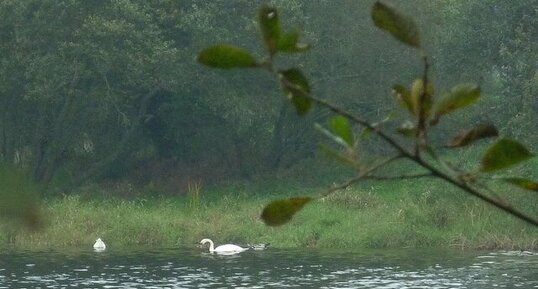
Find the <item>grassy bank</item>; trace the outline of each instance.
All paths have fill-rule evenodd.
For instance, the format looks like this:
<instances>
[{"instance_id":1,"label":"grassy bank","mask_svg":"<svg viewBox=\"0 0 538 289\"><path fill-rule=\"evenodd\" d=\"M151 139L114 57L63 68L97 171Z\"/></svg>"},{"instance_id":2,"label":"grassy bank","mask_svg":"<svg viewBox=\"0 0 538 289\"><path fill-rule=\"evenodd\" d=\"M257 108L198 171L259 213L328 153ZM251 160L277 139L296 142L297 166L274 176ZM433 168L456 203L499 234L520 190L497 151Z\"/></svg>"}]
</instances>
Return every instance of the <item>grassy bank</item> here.
<instances>
[{"instance_id":1,"label":"grassy bank","mask_svg":"<svg viewBox=\"0 0 538 289\"><path fill-rule=\"evenodd\" d=\"M4 225L0 232L0 246L10 246L18 248L46 249L64 247L90 247L96 238L101 237L112 247L139 246L165 247L182 246L194 246L201 238L208 237L218 242L257 243L271 243L273 247L368 248L405 247L452 247L466 249L538 249L538 230L500 212L448 187L439 187L436 182L416 182L368 183L336 194L325 200L312 203L299 213L291 223L278 228L266 227L258 217L264 205L271 200L283 197L311 194L319 189L288 185L230 186L217 189L200 190L194 195L128 200L99 198L80 195L46 200L44 205L45 225L39 232L15 231L12 227ZM519 201L520 205L527 211L537 216L538 206L537 202ZM529 198L515 194L513 200Z\"/></svg>"}]
</instances>

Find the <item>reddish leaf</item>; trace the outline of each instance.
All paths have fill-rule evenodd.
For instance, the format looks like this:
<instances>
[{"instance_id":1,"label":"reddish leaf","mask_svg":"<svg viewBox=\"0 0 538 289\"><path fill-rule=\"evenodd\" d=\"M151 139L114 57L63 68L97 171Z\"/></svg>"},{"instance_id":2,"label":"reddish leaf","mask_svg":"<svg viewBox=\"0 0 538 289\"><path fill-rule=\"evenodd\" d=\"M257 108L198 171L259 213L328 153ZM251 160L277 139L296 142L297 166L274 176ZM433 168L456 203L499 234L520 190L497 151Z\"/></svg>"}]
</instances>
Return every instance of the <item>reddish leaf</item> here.
<instances>
[{"instance_id":1,"label":"reddish leaf","mask_svg":"<svg viewBox=\"0 0 538 289\"><path fill-rule=\"evenodd\" d=\"M456 136L447 147L460 147L465 146L472 143L477 140L490 137L494 137L498 136L498 132L495 126L491 124L482 124L476 127L466 130Z\"/></svg>"}]
</instances>

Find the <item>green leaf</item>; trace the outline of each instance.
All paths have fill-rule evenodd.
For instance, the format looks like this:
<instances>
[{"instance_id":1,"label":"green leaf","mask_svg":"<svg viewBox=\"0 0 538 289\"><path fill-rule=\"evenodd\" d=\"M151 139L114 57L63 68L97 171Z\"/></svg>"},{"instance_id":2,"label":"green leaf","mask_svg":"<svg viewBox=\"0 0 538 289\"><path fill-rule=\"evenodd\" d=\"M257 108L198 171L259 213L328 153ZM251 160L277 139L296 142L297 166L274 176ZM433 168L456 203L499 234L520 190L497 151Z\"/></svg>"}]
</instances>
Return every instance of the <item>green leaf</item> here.
<instances>
[{"instance_id":1,"label":"green leaf","mask_svg":"<svg viewBox=\"0 0 538 289\"><path fill-rule=\"evenodd\" d=\"M295 107L297 112L301 117L311 110L312 106L312 101L309 97L310 91L310 87L308 81L301 71L295 68L294 68L283 71L280 71L281 82L283 86L286 93L291 100Z\"/></svg>"},{"instance_id":2,"label":"green leaf","mask_svg":"<svg viewBox=\"0 0 538 289\"><path fill-rule=\"evenodd\" d=\"M0 183L2 184L0 187L0 218L3 218L21 222L28 227L32 229L38 229L42 223L38 195L38 188L31 182L31 178L14 168L0 165Z\"/></svg>"},{"instance_id":3,"label":"green leaf","mask_svg":"<svg viewBox=\"0 0 538 289\"><path fill-rule=\"evenodd\" d=\"M364 128L361 134L360 135L361 139L367 140L370 139L371 136L373 131L371 128Z\"/></svg>"},{"instance_id":4,"label":"green leaf","mask_svg":"<svg viewBox=\"0 0 538 289\"><path fill-rule=\"evenodd\" d=\"M412 138L415 138L417 134L417 129L415 125L410 121L405 121L397 130L397 132L404 136Z\"/></svg>"},{"instance_id":5,"label":"green leaf","mask_svg":"<svg viewBox=\"0 0 538 289\"><path fill-rule=\"evenodd\" d=\"M404 86L399 84L397 84L393 86L393 90L392 91L394 95L399 101L403 107L407 108L410 113L414 115L416 110L415 107L416 104L414 102L411 98L411 94L408 89Z\"/></svg>"},{"instance_id":6,"label":"green leaf","mask_svg":"<svg viewBox=\"0 0 538 289\"><path fill-rule=\"evenodd\" d=\"M482 124L473 128L466 130L459 134L452 140L448 146L453 148L456 147L460 147L465 146L483 138L494 137L498 136L498 131L494 125L490 124Z\"/></svg>"},{"instance_id":7,"label":"green leaf","mask_svg":"<svg viewBox=\"0 0 538 289\"><path fill-rule=\"evenodd\" d=\"M220 44L207 48L200 53L198 57L198 61L203 64L211 67L224 69L239 68L247 68L259 66L256 60L247 50L238 47L226 44Z\"/></svg>"},{"instance_id":8,"label":"green leaf","mask_svg":"<svg viewBox=\"0 0 538 289\"><path fill-rule=\"evenodd\" d=\"M480 87L475 84L459 84L451 89L451 91L444 95L439 101L436 106L435 111L435 124L442 114L443 115L472 104L476 102L480 96Z\"/></svg>"},{"instance_id":9,"label":"green leaf","mask_svg":"<svg viewBox=\"0 0 538 289\"><path fill-rule=\"evenodd\" d=\"M300 43L299 40L300 33L298 31L294 31L292 32L286 33L282 35L281 36L278 42L277 49L282 52L292 53L303 52L309 49L310 47L308 44Z\"/></svg>"},{"instance_id":10,"label":"green leaf","mask_svg":"<svg viewBox=\"0 0 538 289\"><path fill-rule=\"evenodd\" d=\"M311 110L312 106L312 101L307 97L300 95L294 95L291 100L294 105L299 116L303 116L305 115Z\"/></svg>"},{"instance_id":11,"label":"green leaf","mask_svg":"<svg viewBox=\"0 0 538 289\"><path fill-rule=\"evenodd\" d=\"M296 197L294 198L273 201L265 207L261 215L262 220L269 226L279 226L289 222L294 215L303 208L304 205L313 200L311 197Z\"/></svg>"},{"instance_id":12,"label":"green leaf","mask_svg":"<svg viewBox=\"0 0 538 289\"><path fill-rule=\"evenodd\" d=\"M514 140L508 139L500 139L487 150L481 161L481 166L480 170L484 172L489 172L498 170L506 168L512 166L528 159L532 158L534 155L526 149L523 145L518 142Z\"/></svg>"},{"instance_id":13,"label":"green leaf","mask_svg":"<svg viewBox=\"0 0 538 289\"><path fill-rule=\"evenodd\" d=\"M512 177L508 178L503 178L502 180L525 189L538 192L538 182L534 182L534 181L523 178L517 177Z\"/></svg>"},{"instance_id":14,"label":"green leaf","mask_svg":"<svg viewBox=\"0 0 538 289\"><path fill-rule=\"evenodd\" d=\"M415 116L419 116L420 110L422 106L427 118L430 114L434 92L434 88L432 83L428 83L427 88L427 92L424 96L424 99L421 98L424 92L424 83L422 79L416 79L411 86L411 91L402 85L398 84L394 85L392 91L396 98L400 101L401 105L405 107L411 114Z\"/></svg>"},{"instance_id":15,"label":"green leaf","mask_svg":"<svg viewBox=\"0 0 538 289\"><path fill-rule=\"evenodd\" d=\"M349 148L349 145L341 137L334 134L317 123L316 122L315 127L316 129L326 136L332 140L336 143L346 148Z\"/></svg>"},{"instance_id":16,"label":"green leaf","mask_svg":"<svg viewBox=\"0 0 538 289\"><path fill-rule=\"evenodd\" d=\"M372 12L372 18L376 26L390 33L398 40L413 47L420 48L420 39L419 32L413 20L401 14L391 7L378 1L374 5Z\"/></svg>"},{"instance_id":17,"label":"green leaf","mask_svg":"<svg viewBox=\"0 0 538 289\"><path fill-rule=\"evenodd\" d=\"M332 148L332 147L322 144L320 144L319 149L320 147L320 151L328 157L335 160L340 163L342 164L350 167L356 169L358 168L358 164L357 160L349 156L348 156L341 152Z\"/></svg>"},{"instance_id":18,"label":"green leaf","mask_svg":"<svg viewBox=\"0 0 538 289\"><path fill-rule=\"evenodd\" d=\"M334 133L345 141L349 147L353 147L355 143L352 128L349 121L346 117L339 115L334 117L330 120L330 125Z\"/></svg>"},{"instance_id":19,"label":"green leaf","mask_svg":"<svg viewBox=\"0 0 538 289\"><path fill-rule=\"evenodd\" d=\"M264 5L259 9L259 22L265 44L268 50L271 55L277 52L277 49L280 41L281 33L281 26L276 8Z\"/></svg>"},{"instance_id":20,"label":"green leaf","mask_svg":"<svg viewBox=\"0 0 538 289\"><path fill-rule=\"evenodd\" d=\"M414 115L419 116L421 110L424 110L424 115L426 118L430 116L432 105L432 101L434 93L434 88L432 83L430 81L426 86L426 92L424 95L424 83L423 79L418 78L414 81L412 85L410 95L411 101L413 105L414 111ZM420 98L424 96L424 98Z\"/></svg>"}]
</instances>

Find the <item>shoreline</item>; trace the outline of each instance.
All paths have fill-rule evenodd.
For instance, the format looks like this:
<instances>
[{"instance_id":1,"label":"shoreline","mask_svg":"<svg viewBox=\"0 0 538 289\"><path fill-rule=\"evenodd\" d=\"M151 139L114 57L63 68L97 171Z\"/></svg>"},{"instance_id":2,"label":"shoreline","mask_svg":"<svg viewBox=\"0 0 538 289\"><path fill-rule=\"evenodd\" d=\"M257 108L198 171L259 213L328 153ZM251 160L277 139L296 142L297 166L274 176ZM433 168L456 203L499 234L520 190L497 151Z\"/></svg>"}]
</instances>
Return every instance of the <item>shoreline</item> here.
<instances>
[{"instance_id":1,"label":"shoreline","mask_svg":"<svg viewBox=\"0 0 538 289\"><path fill-rule=\"evenodd\" d=\"M265 204L272 200L290 196L235 194L215 194L198 197L167 197L131 200L111 199L104 200L90 199L74 196L45 200L43 206L45 226L37 231L17 230L15 226L0 224L0 248L33 249L82 248L100 238L117 248L140 247L180 247L191 246L208 237L219 243L271 243L272 248L287 249L296 248L349 249L444 248L464 250L524 250L533 251L538 250L538 230L475 200L465 199L463 204L458 201L446 202L442 199L433 198L429 193L416 196L404 195L400 199L386 198L379 194L357 190L346 190L323 201L316 201L308 205L289 223L280 227L268 227L258 218Z\"/></svg>"}]
</instances>

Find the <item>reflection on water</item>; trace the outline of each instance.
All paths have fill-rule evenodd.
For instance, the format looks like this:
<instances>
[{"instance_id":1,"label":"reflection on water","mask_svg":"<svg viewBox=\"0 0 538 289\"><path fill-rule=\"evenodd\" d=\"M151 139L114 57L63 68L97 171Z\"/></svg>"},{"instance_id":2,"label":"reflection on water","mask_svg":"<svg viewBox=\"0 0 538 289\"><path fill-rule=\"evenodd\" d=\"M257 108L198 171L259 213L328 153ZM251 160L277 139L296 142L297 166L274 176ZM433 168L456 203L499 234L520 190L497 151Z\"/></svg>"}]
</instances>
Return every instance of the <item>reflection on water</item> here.
<instances>
[{"instance_id":1,"label":"reflection on water","mask_svg":"<svg viewBox=\"0 0 538 289\"><path fill-rule=\"evenodd\" d=\"M82 251L70 252L22 252L0 253L0 288L64 288L71 285L80 288L430 288L538 288L538 254L530 252L472 252L429 250L385 250L346 252L334 250L278 250L254 251L232 256L222 256L185 249L168 249L149 251L117 252L113 248L104 252Z\"/></svg>"}]
</instances>

